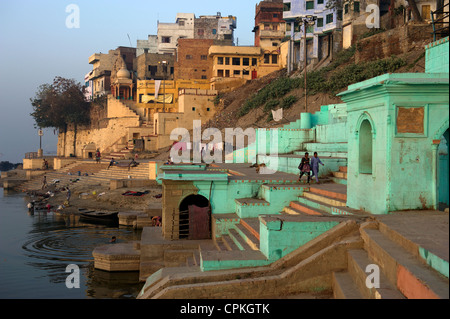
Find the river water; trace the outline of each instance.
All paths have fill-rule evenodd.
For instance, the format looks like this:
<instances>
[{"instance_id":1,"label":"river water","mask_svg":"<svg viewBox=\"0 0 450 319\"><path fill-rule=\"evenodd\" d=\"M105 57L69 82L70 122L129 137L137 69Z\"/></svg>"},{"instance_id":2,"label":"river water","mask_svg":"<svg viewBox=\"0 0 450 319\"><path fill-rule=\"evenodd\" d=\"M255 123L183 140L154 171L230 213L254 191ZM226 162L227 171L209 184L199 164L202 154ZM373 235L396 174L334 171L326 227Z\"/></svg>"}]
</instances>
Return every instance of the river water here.
<instances>
[{"instance_id":1,"label":"river water","mask_svg":"<svg viewBox=\"0 0 450 319\"><path fill-rule=\"evenodd\" d=\"M77 216L59 216L52 212L41 212L29 213L26 205L30 200L22 193L10 193L0 187L0 299L89 299L93 298L97 299L110 298L131 299L136 297L143 284L138 282L139 272L110 273L94 269L92 252L95 247L108 243L112 236L116 236L118 243L140 239L140 232L128 227L113 227L89 224L80 221ZM68 288L65 281L74 284L76 272L67 269L68 265L76 265L79 270L79 288Z\"/></svg>"}]
</instances>

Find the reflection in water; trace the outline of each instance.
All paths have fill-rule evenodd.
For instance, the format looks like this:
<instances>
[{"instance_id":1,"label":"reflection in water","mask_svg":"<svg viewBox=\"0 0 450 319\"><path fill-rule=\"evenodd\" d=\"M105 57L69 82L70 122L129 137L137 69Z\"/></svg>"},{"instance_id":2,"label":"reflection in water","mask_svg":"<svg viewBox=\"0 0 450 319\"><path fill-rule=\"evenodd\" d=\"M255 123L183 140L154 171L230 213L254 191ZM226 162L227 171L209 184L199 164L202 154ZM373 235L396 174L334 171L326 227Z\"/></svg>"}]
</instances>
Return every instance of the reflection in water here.
<instances>
[{"instance_id":1,"label":"reflection in water","mask_svg":"<svg viewBox=\"0 0 450 319\"><path fill-rule=\"evenodd\" d=\"M135 298L142 286L139 282L139 272L121 273L109 273L94 269L92 252L95 247L108 243L111 236L116 236L119 243L140 240L140 232L126 227L113 227L86 223L74 214L66 215L43 211L37 211L33 214L28 212L26 205L27 200L22 194L1 195L0 200L2 228L0 232L0 243L11 241L10 247L0 245L0 256L11 256L8 262L0 265L0 271L5 268L6 272L0 279L0 298L10 298L9 294L3 297L2 293L7 294L8 288L4 285L11 285L17 287L25 286L27 290L33 290L38 281L25 280L30 277L29 268L33 269L33 279L45 277L48 287L43 287L40 280L39 288L44 290L47 297L37 295L30 298L73 298L75 293L77 298ZM73 289L65 289L65 282L68 275L65 271L68 264L76 264L80 268L81 278L81 287L76 293ZM17 249L14 249L14 237L18 242ZM55 287L55 295L50 292ZM13 266L12 260L17 261ZM40 271L39 276L35 271Z\"/></svg>"}]
</instances>

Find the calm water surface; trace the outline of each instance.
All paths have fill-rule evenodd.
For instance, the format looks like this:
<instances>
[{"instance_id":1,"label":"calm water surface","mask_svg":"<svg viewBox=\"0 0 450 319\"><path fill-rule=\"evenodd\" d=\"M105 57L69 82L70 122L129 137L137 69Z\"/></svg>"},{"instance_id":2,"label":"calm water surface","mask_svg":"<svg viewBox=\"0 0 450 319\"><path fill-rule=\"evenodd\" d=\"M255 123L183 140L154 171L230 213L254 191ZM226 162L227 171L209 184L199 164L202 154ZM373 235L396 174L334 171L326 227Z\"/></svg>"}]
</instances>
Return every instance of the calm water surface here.
<instances>
[{"instance_id":1,"label":"calm water surface","mask_svg":"<svg viewBox=\"0 0 450 319\"><path fill-rule=\"evenodd\" d=\"M93 249L100 245L107 244L112 236L116 236L118 243L140 239L140 232L127 227L110 227L80 222L78 216L59 216L51 212L37 212L29 214L26 205L30 200L24 194L7 192L0 188L0 298L65 299L110 298L135 298L142 286L138 281L138 272L120 273L110 273L94 269L92 253ZM80 288L67 289L66 284L66 279L71 273L66 271L66 267L70 264L76 264L80 269Z\"/></svg>"}]
</instances>

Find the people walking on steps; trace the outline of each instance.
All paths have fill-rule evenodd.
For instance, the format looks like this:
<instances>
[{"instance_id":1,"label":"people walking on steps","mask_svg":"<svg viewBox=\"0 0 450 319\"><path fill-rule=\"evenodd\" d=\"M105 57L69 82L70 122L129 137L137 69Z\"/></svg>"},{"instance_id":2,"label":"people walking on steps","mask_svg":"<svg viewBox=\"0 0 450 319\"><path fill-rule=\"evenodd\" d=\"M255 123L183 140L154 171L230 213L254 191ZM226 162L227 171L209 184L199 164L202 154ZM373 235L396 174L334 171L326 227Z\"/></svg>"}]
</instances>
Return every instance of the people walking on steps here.
<instances>
[{"instance_id":1,"label":"people walking on steps","mask_svg":"<svg viewBox=\"0 0 450 319\"><path fill-rule=\"evenodd\" d=\"M107 169L108 169L112 166L113 166L115 162L114 158L112 158Z\"/></svg>"},{"instance_id":2,"label":"people walking on steps","mask_svg":"<svg viewBox=\"0 0 450 319\"><path fill-rule=\"evenodd\" d=\"M317 152L314 152L314 156L311 159L311 166L312 174L311 179L314 175L317 184L319 184L320 183L318 177L319 168L319 164L322 164L320 165L324 166L319 157Z\"/></svg>"},{"instance_id":3,"label":"people walking on steps","mask_svg":"<svg viewBox=\"0 0 450 319\"><path fill-rule=\"evenodd\" d=\"M307 176L307 183L310 184L310 170L311 172L310 160L308 152L306 152L304 157L302 158L301 162L298 167L300 171L300 174L298 180L300 182L303 175L306 174Z\"/></svg>"}]
</instances>

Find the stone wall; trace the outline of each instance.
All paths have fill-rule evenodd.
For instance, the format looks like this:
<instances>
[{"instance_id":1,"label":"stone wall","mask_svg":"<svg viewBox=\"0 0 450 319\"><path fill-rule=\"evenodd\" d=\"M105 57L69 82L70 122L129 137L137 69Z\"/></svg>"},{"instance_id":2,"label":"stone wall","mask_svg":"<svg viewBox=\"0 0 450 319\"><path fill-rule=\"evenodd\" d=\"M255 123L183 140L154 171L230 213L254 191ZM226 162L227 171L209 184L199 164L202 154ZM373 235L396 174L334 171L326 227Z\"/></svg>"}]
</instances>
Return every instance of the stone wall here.
<instances>
[{"instance_id":1,"label":"stone wall","mask_svg":"<svg viewBox=\"0 0 450 319\"><path fill-rule=\"evenodd\" d=\"M412 25L407 25L368 37L359 41L355 56L355 62L358 63L362 61L368 61L376 59L382 59L391 57L393 55L400 55L408 52L421 42L425 41L429 42L431 38L432 27L430 25L414 24Z\"/></svg>"}]
</instances>

